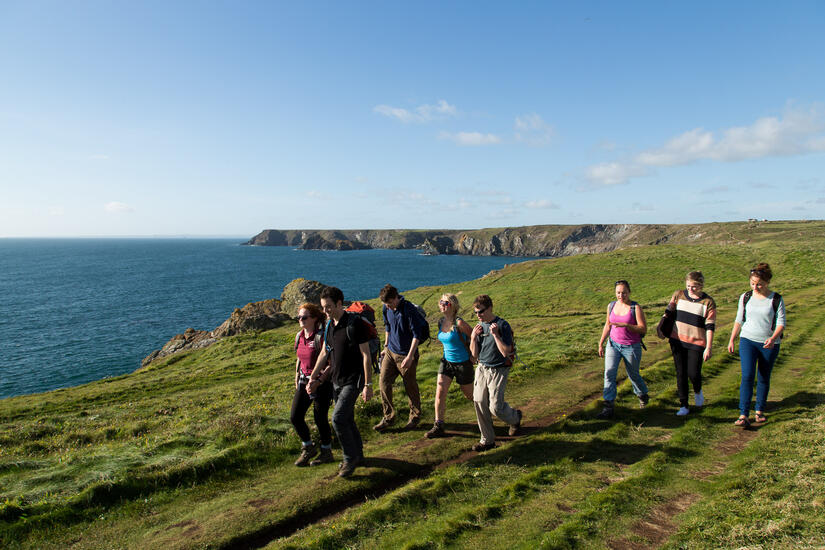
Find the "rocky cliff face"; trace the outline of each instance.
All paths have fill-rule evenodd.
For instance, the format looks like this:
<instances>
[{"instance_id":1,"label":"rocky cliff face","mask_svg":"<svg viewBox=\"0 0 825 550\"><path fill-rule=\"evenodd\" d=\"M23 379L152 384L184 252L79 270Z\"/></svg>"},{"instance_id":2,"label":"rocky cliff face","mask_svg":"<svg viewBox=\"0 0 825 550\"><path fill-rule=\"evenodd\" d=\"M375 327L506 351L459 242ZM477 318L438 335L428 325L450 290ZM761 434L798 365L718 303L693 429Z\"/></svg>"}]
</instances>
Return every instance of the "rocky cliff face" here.
<instances>
[{"instance_id":1,"label":"rocky cliff face","mask_svg":"<svg viewBox=\"0 0 825 550\"><path fill-rule=\"evenodd\" d=\"M292 246L300 249L345 250L376 248L419 249L428 254L441 254L527 256L555 257L608 251L635 244L654 244L671 240L676 226L661 225L605 224L592 224L573 226L550 225L495 229L465 230L347 230L334 231L316 230L264 230L244 244L263 246Z\"/></svg>"}]
</instances>

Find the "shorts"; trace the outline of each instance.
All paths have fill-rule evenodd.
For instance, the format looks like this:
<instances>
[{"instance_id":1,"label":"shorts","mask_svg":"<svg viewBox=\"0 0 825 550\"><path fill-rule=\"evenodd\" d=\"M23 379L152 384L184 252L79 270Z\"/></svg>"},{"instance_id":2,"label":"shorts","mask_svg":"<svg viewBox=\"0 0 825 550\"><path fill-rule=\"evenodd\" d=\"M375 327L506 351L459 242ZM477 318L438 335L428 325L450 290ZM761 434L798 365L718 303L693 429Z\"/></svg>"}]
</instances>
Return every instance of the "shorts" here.
<instances>
[{"instance_id":1,"label":"shorts","mask_svg":"<svg viewBox=\"0 0 825 550\"><path fill-rule=\"evenodd\" d=\"M454 379L460 385L472 384L474 380L474 372L472 363L469 359L460 363L454 363L447 361L443 356L438 370L438 374L442 374Z\"/></svg>"}]
</instances>

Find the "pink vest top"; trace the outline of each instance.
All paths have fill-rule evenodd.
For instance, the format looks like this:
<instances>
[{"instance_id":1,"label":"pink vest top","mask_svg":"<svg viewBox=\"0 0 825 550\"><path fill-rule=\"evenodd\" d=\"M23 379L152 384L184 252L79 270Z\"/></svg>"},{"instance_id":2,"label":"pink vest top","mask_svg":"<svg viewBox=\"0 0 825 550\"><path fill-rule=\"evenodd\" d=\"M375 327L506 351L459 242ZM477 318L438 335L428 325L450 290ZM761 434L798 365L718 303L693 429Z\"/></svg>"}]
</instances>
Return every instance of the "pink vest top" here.
<instances>
[{"instance_id":1,"label":"pink vest top","mask_svg":"<svg viewBox=\"0 0 825 550\"><path fill-rule=\"evenodd\" d=\"M623 345L631 345L641 342L642 338L640 334L631 331L624 327L618 327L612 326L610 333L610 339L614 341L615 343ZM609 318L611 322L631 323L633 315L630 310L624 315L617 315L615 312L615 305L614 307L614 311L611 311Z\"/></svg>"}]
</instances>

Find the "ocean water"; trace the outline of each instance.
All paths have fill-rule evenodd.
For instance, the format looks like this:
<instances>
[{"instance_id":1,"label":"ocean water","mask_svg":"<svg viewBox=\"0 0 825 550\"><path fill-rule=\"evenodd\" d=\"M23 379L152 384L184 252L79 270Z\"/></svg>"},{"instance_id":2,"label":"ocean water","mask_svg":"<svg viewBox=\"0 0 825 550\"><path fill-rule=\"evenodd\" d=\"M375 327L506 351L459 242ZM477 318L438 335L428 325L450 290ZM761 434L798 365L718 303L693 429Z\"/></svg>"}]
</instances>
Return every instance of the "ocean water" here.
<instances>
[{"instance_id":1,"label":"ocean water","mask_svg":"<svg viewBox=\"0 0 825 550\"><path fill-rule=\"evenodd\" d=\"M254 301L280 297L284 285L299 276L338 286L350 300L374 298L387 281L402 289L468 280L526 258L454 256L424 256L413 250L304 251L283 247L242 247L236 239L0 239L0 398L67 387L136 370L145 356L188 327L210 330L222 323L234 309Z\"/></svg>"}]
</instances>

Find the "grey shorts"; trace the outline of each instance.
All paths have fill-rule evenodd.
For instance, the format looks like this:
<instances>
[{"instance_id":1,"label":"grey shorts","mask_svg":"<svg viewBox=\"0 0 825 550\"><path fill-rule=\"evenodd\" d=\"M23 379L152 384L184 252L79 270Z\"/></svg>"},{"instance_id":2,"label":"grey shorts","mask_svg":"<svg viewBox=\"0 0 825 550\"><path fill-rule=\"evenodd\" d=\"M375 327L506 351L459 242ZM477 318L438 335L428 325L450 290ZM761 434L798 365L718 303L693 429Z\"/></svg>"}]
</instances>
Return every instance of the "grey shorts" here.
<instances>
[{"instance_id":1,"label":"grey shorts","mask_svg":"<svg viewBox=\"0 0 825 550\"><path fill-rule=\"evenodd\" d=\"M470 360L459 363L454 363L447 361L443 356L438 370L438 374L442 374L454 379L460 385L472 384L474 380L474 373L473 366Z\"/></svg>"}]
</instances>

